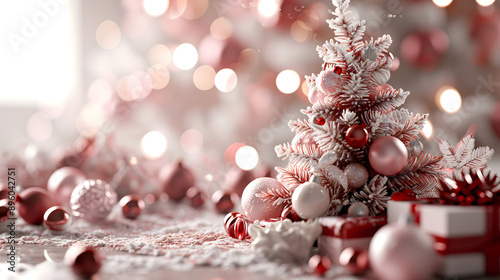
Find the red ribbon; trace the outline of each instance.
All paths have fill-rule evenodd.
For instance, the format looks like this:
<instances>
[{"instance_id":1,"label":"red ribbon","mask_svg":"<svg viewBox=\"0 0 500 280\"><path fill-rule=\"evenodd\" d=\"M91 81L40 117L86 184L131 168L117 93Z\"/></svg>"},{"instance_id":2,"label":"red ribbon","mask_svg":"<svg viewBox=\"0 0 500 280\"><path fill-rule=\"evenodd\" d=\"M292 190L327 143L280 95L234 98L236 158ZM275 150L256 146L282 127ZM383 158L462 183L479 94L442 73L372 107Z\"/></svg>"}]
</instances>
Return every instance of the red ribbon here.
<instances>
[{"instance_id":1,"label":"red ribbon","mask_svg":"<svg viewBox=\"0 0 500 280\"><path fill-rule=\"evenodd\" d=\"M373 216L371 217L342 217L336 224L331 227L329 227L322 225L323 228L322 235L341 238L343 239L372 237L375 233L379 229L387 223L387 216Z\"/></svg>"}]
</instances>

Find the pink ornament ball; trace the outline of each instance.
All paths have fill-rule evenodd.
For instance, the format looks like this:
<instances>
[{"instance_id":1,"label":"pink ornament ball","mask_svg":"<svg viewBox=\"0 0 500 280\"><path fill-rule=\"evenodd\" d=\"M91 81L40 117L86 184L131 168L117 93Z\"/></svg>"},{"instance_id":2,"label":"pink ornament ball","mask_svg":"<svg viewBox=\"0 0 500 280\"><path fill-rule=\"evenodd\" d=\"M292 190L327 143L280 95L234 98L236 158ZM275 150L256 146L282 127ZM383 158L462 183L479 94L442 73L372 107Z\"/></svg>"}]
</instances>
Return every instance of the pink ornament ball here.
<instances>
[{"instance_id":1,"label":"pink ornament ball","mask_svg":"<svg viewBox=\"0 0 500 280\"><path fill-rule=\"evenodd\" d=\"M74 215L82 218L90 223L105 221L108 216L117 202L117 194L108 183L105 182L98 179L96 180L90 179L84 181L75 187L72 193L70 203L71 208Z\"/></svg>"},{"instance_id":2,"label":"pink ornament ball","mask_svg":"<svg viewBox=\"0 0 500 280\"><path fill-rule=\"evenodd\" d=\"M395 137L391 136L384 136L374 141L370 148L369 153L369 160L370 164L374 170L380 174L387 176L392 176L399 173L406 166L408 158L408 152L405 146L402 141Z\"/></svg>"},{"instance_id":3,"label":"pink ornament ball","mask_svg":"<svg viewBox=\"0 0 500 280\"><path fill-rule=\"evenodd\" d=\"M275 179L267 177L262 178L258 178L249 183L242 194L241 203L242 208L246 215L252 222L256 220L262 220L274 218L279 218L283 209L281 207L273 205L272 202L266 201L259 196L262 192L273 190L279 190L284 187L280 182Z\"/></svg>"},{"instance_id":4,"label":"pink ornament ball","mask_svg":"<svg viewBox=\"0 0 500 280\"><path fill-rule=\"evenodd\" d=\"M291 143L293 146L306 145L312 145L316 146L317 145L312 136L306 133L302 133L295 135Z\"/></svg>"},{"instance_id":5,"label":"pink ornament ball","mask_svg":"<svg viewBox=\"0 0 500 280\"><path fill-rule=\"evenodd\" d=\"M85 174L79 169L74 167L62 167L53 172L51 176L49 177L47 185L47 189L51 194L58 204L63 205L69 205L71 194L73 190L79 183L83 182L86 178Z\"/></svg>"},{"instance_id":6,"label":"pink ornament ball","mask_svg":"<svg viewBox=\"0 0 500 280\"><path fill-rule=\"evenodd\" d=\"M308 93L308 100L309 100L311 104L315 104L316 102L323 101L325 97L325 94L316 87L314 87L310 89Z\"/></svg>"},{"instance_id":7,"label":"pink ornament ball","mask_svg":"<svg viewBox=\"0 0 500 280\"><path fill-rule=\"evenodd\" d=\"M372 238L369 248L369 261L372 269L381 280L427 280L431 278L437 267L437 257L433 246L434 242L432 238L415 225L411 224L407 225L395 224L390 224L381 228Z\"/></svg>"},{"instance_id":8,"label":"pink ornament ball","mask_svg":"<svg viewBox=\"0 0 500 280\"><path fill-rule=\"evenodd\" d=\"M51 207L55 205L49 194L46 190L37 187L33 187L27 189L22 192L16 197L16 201L18 204L17 209L19 214L28 224L39 225L43 224L43 218L46 211Z\"/></svg>"},{"instance_id":9,"label":"pink ornament ball","mask_svg":"<svg viewBox=\"0 0 500 280\"><path fill-rule=\"evenodd\" d=\"M341 76L335 72L334 67L333 69L332 67L325 70L321 71L316 79L316 83L318 90L319 91L320 91L326 95L334 95L341 90L342 83Z\"/></svg>"},{"instance_id":10,"label":"pink ornament ball","mask_svg":"<svg viewBox=\"0 0 500 280\"><path fill-rule=\"evenodd\" d=\"M356 189L364 186L367 181L369 177L369 174L365 166L359 163L351 163L353 164L349 164L344 170L344 173L346 177L348 182L348 186L351 188Z\"/></svg>"}]
</instances>

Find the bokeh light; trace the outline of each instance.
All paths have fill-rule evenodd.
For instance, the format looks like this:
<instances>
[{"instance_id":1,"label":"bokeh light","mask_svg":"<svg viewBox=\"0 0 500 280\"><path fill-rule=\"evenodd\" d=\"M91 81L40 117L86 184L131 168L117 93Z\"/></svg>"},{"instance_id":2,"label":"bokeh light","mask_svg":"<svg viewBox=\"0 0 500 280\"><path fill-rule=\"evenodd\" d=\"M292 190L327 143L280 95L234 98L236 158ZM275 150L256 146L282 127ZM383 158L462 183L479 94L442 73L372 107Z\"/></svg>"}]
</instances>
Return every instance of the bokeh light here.
<instances>
[{"instance_id":1,"label":"bokeh light","mask_svg":"<svg viewBox=\"0 0 500 280\"><path fill-rule=\"evenodd\" d=\"M110 20L106 20L99 25L96 30L96 41L99 46L104 49L109 50L114 48L120 43L121 37L121 31L119 26L115 22Z\"/></svg>"},{"instance_id":2,"label":"bokeh light","mask_svg":"<svg viewBox=\"0 0 500 280\"><path fill-rule=\"evenodd\" d=\"M479 6L487 7L491 5L496 1L494 0L476 0L477 4L481 5Z\"/></svg>"},{"instance_id":3,"label":"bokeh light","mask_svg":"<svg viewBox=\"0 0 500 280\"><path fill-rule=\"evenodd\" d=\"M259 156L255 148L254 148L250 146L243 146L237 150L235 157L235 161L238 167L244 170L251 170L255 168L258 164L259 160Z\"/></svg>"},{"instance_id":4,"label":"bokeh light","mask_svg":"<svg viewBox=\"0 0 500 280\"><path fill-rule=\"evenodd\" d=\"M292 24L291 29L291 35L293 39L297 42L301 43L306 41L311 38L312 38L313 29L306 22L299 20L297 20Z\"/></svg>"},{"instance_id":5,"label":"bokeh light","mask_svg":"<svg viewBox=\"0 0 500 280\"><path fill-rule=\"evenodd\" d=\"M131 75L126 75L119 80L116 87L117 93L124 101L130 101L143 99L147 97L150 93L152 88L151 86L153 83L150 76L144 72L139 71Z\"/></svg>"},{"instance_id":6,"label":"bokeh light","mask_svg":"<svg viewBox=\"0 0 500 280\"><path fill-rule=\"evenodd\" d=\"M174 50L173 55L173 62L176 67L182 70L188 70L194 67L196 64L198 60L198 53L196 49L193 45L188 43L185 43L180 45Z\"/></svg>"},{"instance_id":7,"label":"bokeh light","mask_svg":"<svg viewBox=\"0 0 500 280\"><path fill-rule=\"evenodd\" d=\"M431 122L428 120L426 120L424 124L423 128L421 132L422 136L427 140L431 138L434 132L433 126Z\"/></svg>"},{"instance_id":8,"label":"bokeh light","mask_svg":"<svg viewBox=\"0 0 500 280\"><path fill-rule=\"evenodd\" d=\"M156 17L162 15L167 9L169 5L169 0L143 0L143 5L145 12L151 16Z\"/></svg>"},{"instance_id":9,"label":"bokeh light","mask_svg":"<svg viewBox=\"0 0 500 280\"><path fill-rule=\"evenodd\" d=\"M286 94L290 94L294 92L299 88L300 84L300 78L297 72L296 72L292 70L283 70L283 71L279 73L276 79L276 84L278 88L281 92Z\"/></svg>"},{"instance_id":10,"label":"bokeh light","mask_svg":"<svg viewBox=\"0 0 500 280\"><path fill-rule=\"evenodd\" d=\"M440 88L437 92L436 97L437 104L440 109L445 112L450 113L454 113L460 110L462 102L461 97L459 93L455 88L448 86Z\"/></svg>"},{"instance_id":11,"label":"bokeh light","mask_svg":"<svg viewBox=\"0 0 500 280\"><path fill-rule=\"evenodd\" d=\"M193 82L196 87L201 90L210 90L214 85L214 81L216 74L215 70L210 66L208 65L202 65L196 69L193 75Z\"/></svg>"},{"instance_id":12,"label":"bokeh light","mask_svg":"<svg viewBox=\"0 0 500 280\"><path fill-rule=\"evenodd\" d=\"M187 0L187 5L186 9L182 15L183 18L190 20L194 20L199 18L203 16L207 10L209 2L208 0L189 0L188 2Z\"/></svg>"},{"instance_id":13,"label":"bokeh light","mask_svg":"<svg viewBox=\"0 0 500 280\"><path fill-rule=\"evenodd\" d=\"M246 146L244 143L237 142L232 144L227 147L224 153L224 161L229 165L233 164L235 163L235 159L236 153L241 147Z\"/></svg>"},{"instance_id":14,"label":"bokeh light","mask_svg":"<svg viewBox=\"0 0 500 280\"><path fill-rule=\"evenodd\" d=\"M189 129L182 133L182 134L180 138L180 143L181 147L186 153L191 154L195 154L199 152L202 148L203 144L203 137L201 133L197 130L195 129Z\"/></svg>"},{"instance_id":15,"label":"bokeh light","mask_svg":"<svg viewBox=\"0 0 500 280\"><path fill-rule=\"evenodd\" d=\"M105 120L106 114L101 104L91 102L87 102L82 108L77 119L76 125L78 130L81 135L90 137L95 135L102 124Z\"/></svg>"},{"instance_id":16,"label":"bokeh light","mask_svg":"<svg viewBox=\"0 0 500 280\"><path fill-rule=\"evenodd\" d=\"M28 119L26 127L27 134L29 138L36 142L41 142L45 141L51 137L53 129L52 123L49 117L42 113L38 112L35 113Z\"/></svg>"},{"instance_id":17,"label":"bokeh light","mask_svg":"<svg viewBox=\"0 0 500 280\"><path fill-rule=\"evenodd\" d=\"M221 40L225 40L231 36L233 32L233 26L230 20L226 17L219 17L213 21L210 27L210 34L216 39Z\"/></svg>"},{"instance_id":18,"label":"bokeh light","mask_svg":"<svg viewBox=\"0 0 500 280\"><path fill-rule=\"evenodd\" d=\"M166 66L162 64L156 64L152 66L147 70L147 75L148 73L149 77L148 81L150 82L150 86L154 89L158 90L163 88L166 87L169 82L170 78L170 74Z\"/></svg>"},{"instance_id":19,"label":"bokeh light","mask_svg":"<svg viewBox=\"0 0 500 280\"><path fill-rule=\"evenodd\" d=\"M265 18L270 18L275 16L279 11L279 1L275 0L258 0L257 7L258 14Z\"/></svg>"},{"instance_id":20,"label":"bokeh light","mask_svg":"<svg viewBox=\"0 0 500 280\"><path fill-rule=\"evenodd\" d=\"M228 68L224 68L219 71L215 76L215 85L218 90L222 92L229 92L233 90L236 87L237 83L237 78L236 74L233 70Z\"/></svg>"},{"instance_id":21,"label":"bokeh light","mask_svg":"<svg viewBox=\"0 0 500 280\"><path fill-rule=\"evenodd\" d=\"M302 91L305 96L307 97L309 92L309 84L308 86L307 80L305 80L302 82L301 89Z\"/></svg>"},{"instance_id":22,"label":"bokeh light","mask_svg":"<svg viewBox=\"0 0 500 280\"><path fill-rule=\"evenodd\" d=\"M156 44L148 51L147 58L150 65L160 64L167 65L170 63L171 59L171 53L169 49L166 45L160 44Z\"/></svg>"},{"instance_id":23,"label":"bokeh light","mask_svg":"<svg viewBox=\"0 0 500 280\"><path fill-rule=\"evenodd\" d=\"M103 79L97 79L91 84L88 90L88 100L92 102L101 103L99 104L104 104L111 100L111 99L113 95L113 89L111 85L107 80Z\"/></svg>"},{"instance_id":24,"label":"bokeh light","mask_svg":"<svg viewBox=\"0 0 500 280\"><path fill-rule=\"evenodd\" d=\"M453 1L454 0L432 0L436 6L441 7L446 7L450 5Z\"/></svg>"},{"instance_id":25,"label":"bokeh light","mask_svg":"<svg viewBox=\"0 0 500 280\"><path fill-rule=\"evenodd\" d=\"M143 136L141 142L141 149L144 156L150 159L154 159L158 158L164 154L167 148L167 141L165 137L161 132L157 131L150 131Z\"/></svg>"}]
</instances>

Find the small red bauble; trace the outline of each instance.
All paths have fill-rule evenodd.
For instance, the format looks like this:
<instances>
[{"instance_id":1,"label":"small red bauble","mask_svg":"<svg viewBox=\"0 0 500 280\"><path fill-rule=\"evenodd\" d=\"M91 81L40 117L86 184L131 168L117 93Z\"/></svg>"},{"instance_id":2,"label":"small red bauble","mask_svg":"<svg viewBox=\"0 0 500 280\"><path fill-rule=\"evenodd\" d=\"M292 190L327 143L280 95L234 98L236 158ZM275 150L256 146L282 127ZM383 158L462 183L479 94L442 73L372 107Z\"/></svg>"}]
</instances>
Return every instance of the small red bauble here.
<instances>
[{"instance_id":1,"label":"small red bauble","mask_svg":"<svg viewBox=\"0 0 500 280\"><path fill-rule=\"evenodd\" d=\"M75 246L77 247L72 247L67 250L64 258L64 262L72 269L75 274L81 276L86 277L90 277L98 272L101 266L104 257L101 252L86 246Z\"/></svg>"},{"instance_id":2,"label":"small red bauble","mask_svg":"<svg viewBox=\"0 0 500 280\"><path fill-rule=\"evenodd\" d=\"M193 208L198 208L203 206L205 202L205 196L203 192L196 187L192 187L186 192L186 196L190 203Z\"/></svg>"},{"instance_id":3,"label":"small red bauble","mask_svg":"<svg viewBox=\"0 0 500 280\"><path fill-rule=\"evenodd\" d=\"M69 228L71 224L72 219L71 214L62 207L58 206L53 206L46 211L43 218L43 223L45 227L49 230L56 231L63 231Z\"/></svg>"},{"instance_id":4,"label":"small red bauble","mask_svg":"<svg viewBox=\"0 0 500 280\"><path fill-rule=\"evenodd\" d=\"M163 191L167 194L170 200L181 201L185 196L188 189L194 185L195 179L194 175L191 170L183 166L182 162L179 161L177 164L169 165L166 166L160 170L159 178L162 183L163 187Z\"/></svg>"},{"instance_id":5,"label":"small red bauble","mask_svg":"<svg viewBox=\"0 0 500 280\"><path fill-rule=\"evenodd\" d=\"M330 269L331 265L331 261L327 256L315 255L309 259L308 265L313 272L314 274L322 276L323 275Z\"/></svg>"},{"instance_id":6,"label":"small red bauble","mask_svg":"<svg viewBox=\"0 0 500 280\"><path fill-rule=\"evenodd\" d=\"M237 195L233 193L233 194L226 192L222 190L217 190L212 196L212 201L216 207L216 211L221 214L225 214L228 213L234 208Z\"/></svg>"},{"instance_id":7,"label":"small red bauble","mask_svg":"<svg viewBox=\"0 0 500 280\"><path fill-rule=\"evenodd\" d=\"M317 124L319 125L323 125L327 122L326 121L324 118L320 117L317 119Z\"/></svg>"},{"instance_id":8,"label":"small red bauble","mask_svg":"<svg viewBox=\"0 0 500 280\"><path fill-rule=\"evenodd\" d=\"M350 127L349 128L346 132L345 138L348 145L354 148L360 148L364 146L365 146L368 141L368 132L365 127L365 125L354 125Z\"/></svg>"},{"instance_id":9,"label":"small red bauble","mask_svg":"<svg viewBox=\"0 0 500 280\"><path fill-rule=\"evenodd\" d=\"M36 187L32 187L21 192L16 198L16 202L19 203L18 210L19 215L29 224L40 225L43 223L43 218L46 211L55 204L46 190Z\"/></svg>"},{"instance_id":10,"label":"small red bauble","mask_svg":"<svg viewBox=\"0 0 500 280\"><path fill-rule=\"evenodd\" d=\"M357 249L349 247L342 251L339 257L339 264L343 266L351 273L355 275L360 275L367 271L369 267L369 261L368 252L365 250Z\"/></svg>"},{"instance_id":11,"label":"small red bauble","mask_svg":"<svg viewBox=\"0 0 500 280\"><path fill-rule=\"evenodd\" d=\"M131 194L124 196L119 202L119 204L122 210L122 213L125 218L132 219L136 219L141 213L145 207L145 204L143 200L139 195L135 194Z\"/></svg>"},{"instance_id":12,"label":"small red bauble","mask_svg":"<svg viewBox=\"0 0 500 280\"><path fill-rule=\"evenodd\" d=\"M236 212L231 212L226 215L224 221L224 227L227 233L230 237L242 240L250 238L250 236L248 232L248 228L251 223L250 219L244 215L240 213Z\"/></svg>"}]
</instances>

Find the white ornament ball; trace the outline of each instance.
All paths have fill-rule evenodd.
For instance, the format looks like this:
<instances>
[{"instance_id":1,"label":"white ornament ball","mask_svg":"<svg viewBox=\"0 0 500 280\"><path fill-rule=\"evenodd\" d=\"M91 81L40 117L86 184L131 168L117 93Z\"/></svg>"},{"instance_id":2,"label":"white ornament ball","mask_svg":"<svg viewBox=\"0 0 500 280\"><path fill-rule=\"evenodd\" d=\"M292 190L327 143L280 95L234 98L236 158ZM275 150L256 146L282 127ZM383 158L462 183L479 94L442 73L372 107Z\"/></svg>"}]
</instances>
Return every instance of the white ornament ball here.
<instances>
[{"instance_id":1,"label":"white ornament ball","mask_svg":"<svg viewBox=\"0 0 500 280\"><path fill-rule=\"evenodd\" d=\"M323 216L328 209L329 208L330 200L329 194L327 190L319 184L314 182L307 182L298 186L293 193L292 198L292 207L295 212L303 219L309 219L318 217Z\"/></svg>"},{"instance_id":2,"label":"white ornament ball","mask_svg":"<svg viewBox=\"0 0 500 280\"><path fill-rule=\"evenodd\" d=\"M241 201L241 205L244 212L252 222L256 220L263 220L272 218L276 218L281 217L282 207L277 206L270 202L266 201L257 195L262 193L263 191L276 190L283 188L283 186L280 182L275 179L267 177L262 177L254 180L247 185L242 194Z\"/></svg>"},{"instance_id":3,"label":"white ornament ball","mask_svg":"<svg viewBox=\"0 0 500 280\"><path fill-rule=\"evenodd\" d=\"M351 188L359 188L364 186L367 181L369 177L369 174L365 166L359 163L354 163L350 164L345 168L344 173L348 181L348 186Z\"/></svg>"},{"instance_id":4,"label":"white ornament ball","mask_svg":"<svg viewBox=\"0 0 500 280\"><path fill-rule=\"evenodd\" d=\"M308 99L312 105L319 101L323 101L325 97L325 94L316 87L314 87L310 89L308 93Z\"/></svg>"},{"instance_id":5,"label":"white ornament ball","mask_svg":"<svg viewBox=\"0 0 500 280\"><path fill-rule=\"evenodd\" d=\"M434 242L432 238L415 225L411 224L410 225L390 224L381 228L372 238L369 248L369 261L372 269L381 280L427 280L431 278L436 269L437 258L436 253L433 247Z\"/></svg>"},{"instance_id":6,"label":"white ornament ball","mask_svg":"<svg viewBox=\"0 0 500 280\"><path fill-rule=\"evenodd\" d=\"M360 202L353 202L348 209L348 216L351 217L365 217L369 215L369 210L367 206L364 203Z\"/></svg>"},{"instance_id":7,"label":"white ornament ball","mask_svg":"<svg viewBox=\"0 0 500 280\"><path fill-rule=\"evenodd\" d=\"M71 195L70 205L74 216L78 216L91 223L104 221L108 216L117 202L117 194L109 184L98 179L96 180L90 179L84 181L76 186Z\"/></svg>"},{"instance_id":8,"label":"white ornament ball","mask_svg":"<svg viewBox=\"0 0 500 280\"><path fill-rule=\"evenodd\" d=\"M342 84L341 76L338 74L334 72L334 68L330 68L325 70L321 71L316 79L316 84L318 88L318 90L328 95L333 95L337 93L341 88Z\"/></svg>"}]
</instances>

